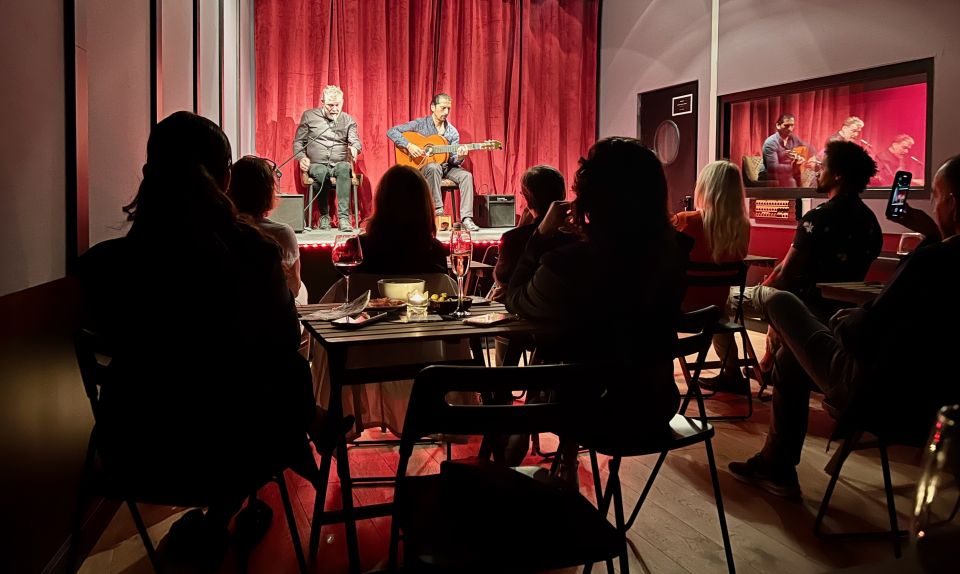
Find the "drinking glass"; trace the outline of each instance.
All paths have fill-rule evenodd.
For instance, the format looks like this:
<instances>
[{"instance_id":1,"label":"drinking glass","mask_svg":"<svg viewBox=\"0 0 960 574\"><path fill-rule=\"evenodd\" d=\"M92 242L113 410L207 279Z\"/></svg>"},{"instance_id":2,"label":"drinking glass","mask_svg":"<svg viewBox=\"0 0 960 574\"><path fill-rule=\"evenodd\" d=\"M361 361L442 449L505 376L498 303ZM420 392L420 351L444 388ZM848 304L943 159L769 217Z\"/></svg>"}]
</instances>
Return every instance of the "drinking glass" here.
<instances>
[{"instance_id":1,"label":"drinking glass","mask_svg":"<svg viewBox=\"0 0 960 574\"><path fill-rule=\"evenodd\" d=\"M334 244L332 251L332 261L337 271L344 276L346 289L345 304L350 301L349 285L350 275L363 260L363 256L359 236L355 234L340 234L335 237Z\"/></svg>"},{"instance_id":2,"label":"drinking glass","mask_svg":"<svg viewBox=\"0 0 960 574\"><path fill-rule=\"evenodd\" d=\"M929 573L956 572L956 549L960 543L960 519L957 514L960 509L960 422L960 404L941 408L925 449L922 475L918 485L914 510L913 536L918 556L924 571Z\"/></svg>"},{"instance_id":3,"label":"drinking glass","mask_svg":"<svg viewBox=\"0 0 960 574\"><path fill-rule=\"evenodd\" d=\"M471 236L469 230L462 228L458 224L452 232L450 242L451 262L451 266L457 278L458 286L458 301L457 308L450 316L458 318L468 317L470 313L462 309L464 279L469 269L472 256L472 249L473 245Z\"/></svg>"}]
</instances>

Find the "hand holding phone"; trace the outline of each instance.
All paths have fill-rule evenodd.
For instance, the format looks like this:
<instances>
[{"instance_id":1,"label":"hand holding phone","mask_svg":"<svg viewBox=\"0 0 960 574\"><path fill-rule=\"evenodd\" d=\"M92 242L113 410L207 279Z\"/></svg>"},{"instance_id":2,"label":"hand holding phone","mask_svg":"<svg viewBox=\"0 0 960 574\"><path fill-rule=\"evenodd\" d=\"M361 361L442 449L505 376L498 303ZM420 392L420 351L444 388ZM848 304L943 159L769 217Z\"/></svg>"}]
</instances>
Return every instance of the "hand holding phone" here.
<instances>
[{"instance_id":1,"label":"hand holding phone","mask_svg":"<svg viewBox=\"0 0 960 574\"><path fill-rule=\"evenodd\" d=\"M906 212L906 201L912 177L912 173L907 171L897 171L895 175L887 205L885 214L888 219L895 220L902 218Z\"/></svg>"}]
</instances>

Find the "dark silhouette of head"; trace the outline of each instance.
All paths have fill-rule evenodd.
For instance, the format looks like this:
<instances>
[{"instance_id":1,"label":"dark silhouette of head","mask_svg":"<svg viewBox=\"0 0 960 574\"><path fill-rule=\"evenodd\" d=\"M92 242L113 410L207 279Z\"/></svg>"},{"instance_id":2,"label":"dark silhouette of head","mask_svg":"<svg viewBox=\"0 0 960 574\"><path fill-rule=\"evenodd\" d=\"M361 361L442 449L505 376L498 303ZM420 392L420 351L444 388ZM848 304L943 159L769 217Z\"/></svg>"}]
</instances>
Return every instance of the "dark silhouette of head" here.
<instances>
[{"instance_id":1,"label":"dark silhouette of head","mask_svg":"<svg viewBox=\"0 0 960 574\"><path fill-rule=\"evenodd\" d=\"M394 241L398 244L415 245L427 245L436 233L433 204L427 183L420 171L409 166L394 166L386 171L378 183L374 199L374 211L366 227L366 234L372 239L379 241Z\"/></svg>"},{"instance_id":2,"label":"dark silhouette of head","mask_svg":"<svg viewBox=\"0 0 960 574\"><path fill-rule=\"evenodd\" d=\"M564 200L566 192L565 180L559 171L549 165L538 165L528 169L521 178L521 193L529 208L535 211L538 216L544 215L552 202Z\"/></svg>"},{"instance_id":3,"label":"dark silhouette of head","mask_svg":"<svg viewBox=\"0 0 960 574\"><path fill-rule=\"evenodd\" d=\"M275 200L275 190L274 167L265 159L253 156L246 156L233 163L228 194L240 214L256 218L264 217L273 207Z\"/></svg>"},{"instance_id":4,"label":"dark silhouette of head","mask_svg":"<svg viewBox=\"0 0 960 574\"><path fill-rule=\"evenodd\" d=\"M665 235L671 228L667 208L668 197L667 184L661 163L654 152L641 144L638 139L626 137L608 137L597 142L592 146L577 172L573 187L576 194L575 215L590 240L600 237L623 236L645 237Z\"/></svg>"},{"instance_id":5,"label":"dark silhouette of head","mask_svg":"<svg viewBox=\"0 0 960 574\"><path fill-rule=\"evenodd\" d=\"M231 149L228 139L219 127L208 119L189 112L181 111L168 116L152 129L147 143L147 161L142 170L143 178L136 197L124 210L133 222L129 236L166 235L175 229L179 234L205 230L217 231L236 223L236 214L232 204L225 194L230 179Z\"/></svg>"},{"instance_id":6,"label":"dark silhouette of head","mask_svg":"<svg viewBox=\"0 0 960 574\"><path fill-rule=\"evenodd\" d=\"M829 142L824 150L825 158L824 162L834 178L838 180L841 190L845 192L861 193L866 187L871 179L877 172L877 165L867 152L860 146L852 142L838 141Z\"/></svg>"}]
</instances>

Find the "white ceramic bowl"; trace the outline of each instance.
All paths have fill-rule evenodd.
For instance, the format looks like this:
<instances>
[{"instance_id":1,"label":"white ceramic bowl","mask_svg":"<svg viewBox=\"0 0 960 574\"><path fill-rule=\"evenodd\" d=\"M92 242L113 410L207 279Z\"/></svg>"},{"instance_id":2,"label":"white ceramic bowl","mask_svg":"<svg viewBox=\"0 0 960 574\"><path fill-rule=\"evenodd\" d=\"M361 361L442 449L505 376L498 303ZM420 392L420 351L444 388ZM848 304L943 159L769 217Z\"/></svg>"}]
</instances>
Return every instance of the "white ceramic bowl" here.
<instances>
[{"instance_id":1,"label":"white ceramic bowl","mask_svg":"<svg viewBox=\"0 0 960 574\"><path fill-rule=\"evenodd\" d=\"M403 278L390 278L386 279L382 279L378 281L378 287L381 297L387 297L406 301L408 293L415 290L423 292L425 285L425 281L421 279Z\"/></svg>"}]
</instances>

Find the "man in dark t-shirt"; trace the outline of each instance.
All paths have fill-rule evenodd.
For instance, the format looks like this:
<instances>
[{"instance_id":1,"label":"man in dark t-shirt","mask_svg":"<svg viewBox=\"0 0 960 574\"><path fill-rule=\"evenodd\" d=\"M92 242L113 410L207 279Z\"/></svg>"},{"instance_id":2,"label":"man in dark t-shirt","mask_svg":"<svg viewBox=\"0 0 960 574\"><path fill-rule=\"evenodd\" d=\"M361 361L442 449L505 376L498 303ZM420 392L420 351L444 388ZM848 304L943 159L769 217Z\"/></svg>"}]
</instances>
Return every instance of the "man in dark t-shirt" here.
<instances>
[{"instance_id":1,"label":"man in dark t-shirt","mask_svg":"<svg viewBox=\"0 0 960 574\"><path fill-rule=\"evenodd\" d=\"M860 195L876 171L876 164L862 148L853 143L840 141L828 144L816 192L827 194L828 201L809 211L800 220L790 249L782 261L765 281L763 285L794 293L819 317L825 320L837 309L836 305L823 299L815 285L820 282L862 281L882 247L882 233L875 215L863 202Z\"/></svg>"}]
</instances>

